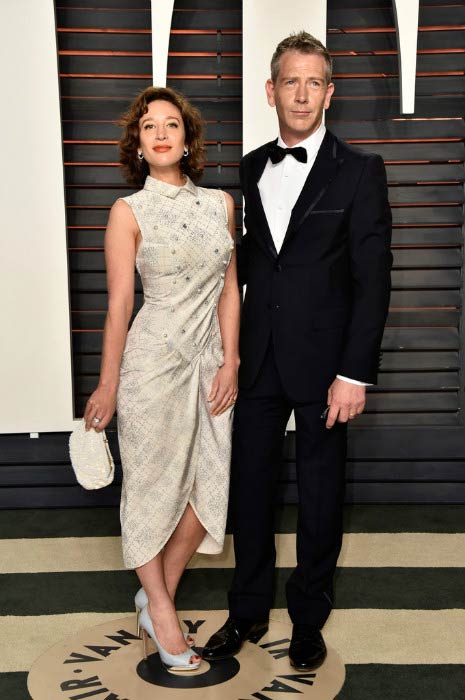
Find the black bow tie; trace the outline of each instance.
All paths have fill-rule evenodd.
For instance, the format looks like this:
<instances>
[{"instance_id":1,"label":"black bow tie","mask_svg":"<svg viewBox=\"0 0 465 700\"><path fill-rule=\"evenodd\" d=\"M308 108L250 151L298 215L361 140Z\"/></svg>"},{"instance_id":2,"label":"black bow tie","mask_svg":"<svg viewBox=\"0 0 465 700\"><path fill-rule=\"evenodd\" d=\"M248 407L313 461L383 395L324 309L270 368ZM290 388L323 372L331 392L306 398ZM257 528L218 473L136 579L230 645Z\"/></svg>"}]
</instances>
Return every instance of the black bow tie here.
<instances>
[{"instance_id":1,"label":"black bow tie","mask_svg":"<svg viewBox=\"0 0 465 700\"><path fill-rule=\"evenodd\" d=\"M307 163L307 152L304 147L284 148L281 147L275 143L274 143L270 145L269 144L268 149L269 157L272 163L276 164L282 161L287 154L291 155L298 161L302 163Z\"/></svg>"}]
</instances>

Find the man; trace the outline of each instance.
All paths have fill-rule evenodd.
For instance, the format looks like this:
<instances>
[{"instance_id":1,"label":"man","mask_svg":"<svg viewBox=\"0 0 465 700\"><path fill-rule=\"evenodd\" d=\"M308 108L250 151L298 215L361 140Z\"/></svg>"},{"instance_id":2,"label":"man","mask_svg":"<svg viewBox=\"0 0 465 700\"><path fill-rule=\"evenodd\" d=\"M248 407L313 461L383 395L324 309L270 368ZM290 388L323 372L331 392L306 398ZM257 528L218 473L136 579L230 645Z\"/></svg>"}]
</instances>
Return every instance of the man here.
<instances>
[{"instance_id":1,"label":"man","mask_svg":"<svg viewBox=\"0 0 465 700\"><path fill-rule=\"evenodd\" d=\"M230 616L224 626L208 640L203 656L210 661L237 653L245 639L257 638L265 631L272 603L275 559L273 511L285 429L293 409L296 423L296 463L299 500L297 528L297 565L286 585L286 596L293 629L289 653L290 664L301 671L313 670L323 663L327 651L320 631L331 611L333 599L332 582L342 539L342 511L344 490L347 422L362 412L365 404L365 385L376 382L381 340L389 302L391 257L390 248L391 220L384 165L380 156L355 150L327 131L322 123L323 111L329 107L334 88L331 79L331 59L326 47L305 31L282 40L272 58L271 77L266 84L268 103L277 110L280 137L243 157L240 171L245 203L245 225L247 232L240 247L239 270L241 284L247 284L241 327L239 393L234 419L231 500L236 567L229 599Z\"/></svg>"}]
</instances>

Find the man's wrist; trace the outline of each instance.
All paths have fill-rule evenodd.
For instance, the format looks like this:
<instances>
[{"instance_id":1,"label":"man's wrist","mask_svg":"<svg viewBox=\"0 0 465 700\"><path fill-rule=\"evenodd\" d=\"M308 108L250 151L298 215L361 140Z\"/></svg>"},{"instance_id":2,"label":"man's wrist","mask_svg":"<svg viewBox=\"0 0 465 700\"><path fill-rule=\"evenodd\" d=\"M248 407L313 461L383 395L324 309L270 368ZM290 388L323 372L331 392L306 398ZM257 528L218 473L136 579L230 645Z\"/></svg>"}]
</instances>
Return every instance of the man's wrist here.
<instances>
[{"instance_id":1,"label":"man's wrist","mask_svg":"<svg viewBox=\"0 0 465 700\"><path fill-rule=\"evenodd\" d=\"M349 383L360 386L372 386L372 384L364 382L341 375L337 374L336 378L346 382Z\"/></svg>"}]
</instances>

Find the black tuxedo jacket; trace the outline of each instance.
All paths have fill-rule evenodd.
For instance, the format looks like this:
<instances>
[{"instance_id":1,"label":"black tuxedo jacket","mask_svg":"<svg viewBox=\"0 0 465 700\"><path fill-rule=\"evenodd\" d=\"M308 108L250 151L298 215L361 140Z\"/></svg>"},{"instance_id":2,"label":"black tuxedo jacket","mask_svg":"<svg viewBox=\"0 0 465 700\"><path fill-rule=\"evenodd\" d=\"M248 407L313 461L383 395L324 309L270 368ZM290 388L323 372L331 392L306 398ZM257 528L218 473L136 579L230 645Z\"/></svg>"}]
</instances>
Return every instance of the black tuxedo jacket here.
<instances>
[{"instance_id":1,"label":"black tuxedo jacket","mask_svg":"<svg viewBox=\"0 0 465 700\"><path fill-rule=\"evenodd\" d=\"M276 362L284 389L291 399L299 402L326 401L327 390L337 374L369 383L376 383L381 341L389 303L392 256L390 251L391 215L388 201L385 168L381 157L354 149L327 131L314 164L295 205L281 250L276 251L261 201L258 185L268 158L267 144L244 156L240 165L241 184L245 200L245 225L247 232L238 248L238 266L239 282L247 285L241 322L239 387L252 388L271 338Z\"/></svg>"}]
</instances>

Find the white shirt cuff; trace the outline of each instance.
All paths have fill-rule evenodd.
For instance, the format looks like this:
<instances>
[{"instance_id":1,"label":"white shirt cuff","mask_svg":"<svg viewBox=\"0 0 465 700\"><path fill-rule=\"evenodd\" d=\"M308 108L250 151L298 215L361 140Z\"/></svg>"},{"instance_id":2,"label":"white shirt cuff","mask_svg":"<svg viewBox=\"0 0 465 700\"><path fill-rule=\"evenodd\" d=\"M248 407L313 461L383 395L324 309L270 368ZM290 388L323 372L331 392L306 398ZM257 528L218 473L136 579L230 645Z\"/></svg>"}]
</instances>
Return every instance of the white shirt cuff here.
<instances>
[{"instance_id":1,"label":"white shirt cuff","mask_svg":"<svg viewBox=\"0 0 465 700\"><path fill-rule=\"evenodd\" d=\"M352 379L338 374L339 375L336 375L338 379L345 381L349 383L361 386L372 386L372 384Z\"/></svg>"}]
</instances>

